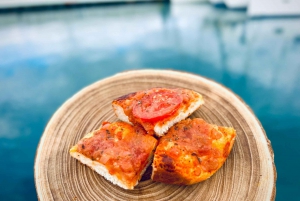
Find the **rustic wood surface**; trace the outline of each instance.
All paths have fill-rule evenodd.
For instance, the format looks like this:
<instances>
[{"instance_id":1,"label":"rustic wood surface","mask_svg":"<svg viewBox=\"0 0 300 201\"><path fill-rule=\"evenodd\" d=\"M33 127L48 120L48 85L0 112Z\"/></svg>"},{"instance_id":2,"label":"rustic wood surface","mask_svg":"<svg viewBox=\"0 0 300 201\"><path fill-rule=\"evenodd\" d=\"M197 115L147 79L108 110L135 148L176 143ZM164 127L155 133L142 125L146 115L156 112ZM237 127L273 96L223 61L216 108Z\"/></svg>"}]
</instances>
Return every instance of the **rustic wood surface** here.
<instances>
[{"instance_id":1,"label":"rustic wood surface","mask_svg":"<svg viewBox=\"0 0 300 201\"><path fill-rule=\"evenodd\" d=\"M67 201L84 200L88 201L111 200L199 200L212 201L219 200L254 201L274 200L276 189L276 170L274 164L273 151L265 133L260 123L245 103L229 90L221 85L200 76L182 72L162 70L138 70L134 71L124 72L97 82L81 90L62 105L50 120L41 138L37 151L34 168L36 189L39 200L60 200ZM149 170L144 176L138 186L133 190L125 190L112 184L86 166L69 156L69 148L74 145L87 133L99 127L102 121L116 121L117 119L112 110L111 101L124 94L157 86L166 87L179 87L192 89L202 94L206 103L191 116L200 117L211 123L223 126L233 126L237 132L236 140L230 155L224 165L209 180L190 186L184 186L168 185L154 182L149 179Z\"/></svg>"}]
</instances>

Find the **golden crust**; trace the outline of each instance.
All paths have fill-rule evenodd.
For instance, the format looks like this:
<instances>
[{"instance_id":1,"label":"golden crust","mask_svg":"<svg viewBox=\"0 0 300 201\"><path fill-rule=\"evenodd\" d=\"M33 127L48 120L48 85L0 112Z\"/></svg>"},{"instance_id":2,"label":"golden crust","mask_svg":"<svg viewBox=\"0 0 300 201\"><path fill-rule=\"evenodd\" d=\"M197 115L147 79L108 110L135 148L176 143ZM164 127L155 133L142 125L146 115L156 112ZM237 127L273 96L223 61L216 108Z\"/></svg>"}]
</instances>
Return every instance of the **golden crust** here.
<instances>
[{"instance_id":1,"label":"golden crust","mask_svg":"<svg viewBox=\"0 0 300 201\"><path fill-rule=\"evenodd\" d=\"M213 125L207 123L202 119L196 118L198 119L186 119L176 124L170 129L166 135L159 139L159 144L157 147L155 152L152 167L153 165L152 180L170 184L189 185L200 182L209 178L221 167L227 158L233 145L236 134L235 130L232 128Z\"/></svg>"}]
</instances>

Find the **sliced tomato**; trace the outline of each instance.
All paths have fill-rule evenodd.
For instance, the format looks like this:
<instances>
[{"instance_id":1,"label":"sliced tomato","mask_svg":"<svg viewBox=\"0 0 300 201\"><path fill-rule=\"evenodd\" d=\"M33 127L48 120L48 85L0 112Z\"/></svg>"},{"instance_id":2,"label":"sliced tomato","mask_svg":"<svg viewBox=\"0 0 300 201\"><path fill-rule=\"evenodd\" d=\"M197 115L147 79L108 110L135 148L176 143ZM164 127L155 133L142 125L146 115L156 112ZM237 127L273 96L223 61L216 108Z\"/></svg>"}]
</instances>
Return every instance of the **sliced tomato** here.
<instances>
[{"instance_id":1,"label":"sliced tomato","mask_svg":"<svg viewBox=\"0 0 300 201\"><path fill-rule=\"evenodd\" d=\"M133 107L133 113L134 117L139 118L144 121L147 122L154 122L168 117L172 115L178 108L182 102L182 97L175 91L168 89L160 88L156 88L146 92L142 99L136 102Z\"/></svg>"}]
</instances>

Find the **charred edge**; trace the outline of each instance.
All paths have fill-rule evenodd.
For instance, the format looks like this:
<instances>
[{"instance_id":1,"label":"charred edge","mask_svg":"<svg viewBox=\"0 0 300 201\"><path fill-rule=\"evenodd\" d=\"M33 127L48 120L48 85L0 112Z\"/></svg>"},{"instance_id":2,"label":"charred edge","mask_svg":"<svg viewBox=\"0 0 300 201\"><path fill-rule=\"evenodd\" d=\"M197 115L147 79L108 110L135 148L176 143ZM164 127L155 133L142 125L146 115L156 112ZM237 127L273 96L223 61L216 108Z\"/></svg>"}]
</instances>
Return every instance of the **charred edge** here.
<instances>
[{"instance_id":1,"label":"charred edge","mask_svg":"<svg viewBox=\"0 0 300 201\"><path fill-rule=\"evenodd\" d=\"M170 157L166 155L162 155L162 164L160 164L160 167L163 169L168 172L174 172L175 170L174 164L173 163L173 159Z\"/></svg>"},{"instance_id":2,"label":"charred edge","mask_svg":"<svg viewBox=\"0 0 300 201\"><path fill-rule=\"evenodd\" d=\"M114 100L116 101L122 101L128 99L129 99L134 96L135 96L137 92L132 92L134 93L130 93L117 98L117 99Z\"/></svg>"},{"instance_id":3,"label":"charred edge","mask_svg":"<svg viewBox=\"0 0 300 201\"><path fill-rule=\"evenodd\" d=\"M201 159L202 158L198 157L199 156L195 153L190 154L195 157L196 157L197 161L198 159L199 165L201 163Z\"/></svg>"}]
</instances>

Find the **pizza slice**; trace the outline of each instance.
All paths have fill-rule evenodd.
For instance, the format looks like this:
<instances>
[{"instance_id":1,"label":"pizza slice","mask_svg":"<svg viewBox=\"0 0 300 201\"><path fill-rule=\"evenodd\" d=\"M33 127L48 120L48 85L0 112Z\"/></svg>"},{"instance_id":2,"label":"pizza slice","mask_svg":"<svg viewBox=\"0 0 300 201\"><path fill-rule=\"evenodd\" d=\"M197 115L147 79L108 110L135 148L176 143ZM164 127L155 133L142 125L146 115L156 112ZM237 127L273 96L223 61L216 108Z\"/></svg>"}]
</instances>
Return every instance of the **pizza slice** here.
<instances>
[{"instance_id":1,"label":"pizza slice","mask_svg":"<svg viewBox=\"0 0 300 201\"><path fill-rule=\"evenodd\" d=\"M153 168L151 177L155 181L171 184L185 185L189 185L200 182L209 178L221 167L227 158L233 146L236 134L235 129L228 127L222 127L210 124L199 118L194 119L186 119L174 125L168 132L168 133L159 139L159 143L155 152L152 166Z\"/></svg>"},{"instance_id":2,"label":"pizza slice","mask_svg":"<svg viewBox=\"0 0 300 201\"><path fill-rule=\"evenodd\" d=\"M117 117L123 121L128 122L134 124L139 124L143 126L146 131L150 134L154 134L154 133L158 136L163 136L165 132L167 132L170 127L176 123L186 118L201 106L204 102L201 94L191 90L187 89L178 88L174 89L160 88L153 88L148 90L131 93L113 100L112 104Z\"/></svg>"},{"instance_id":3,"label":"pizza slice","mask_svg":"<svg viewBox=\"0 0 300 201\"><path fill-rule=\"evenodd\" d=\"M133 189L137 184L149 164L151 163L154 151L158 141L152 136L146 135L146 131L140 126L133 126L124 122L116 122L114 123L104 122L100 129L94 131L88 134L70 149L71 156L77 159L82 163L90 167L111 182L125 189Z\"/></svg>"}]
</instances>

